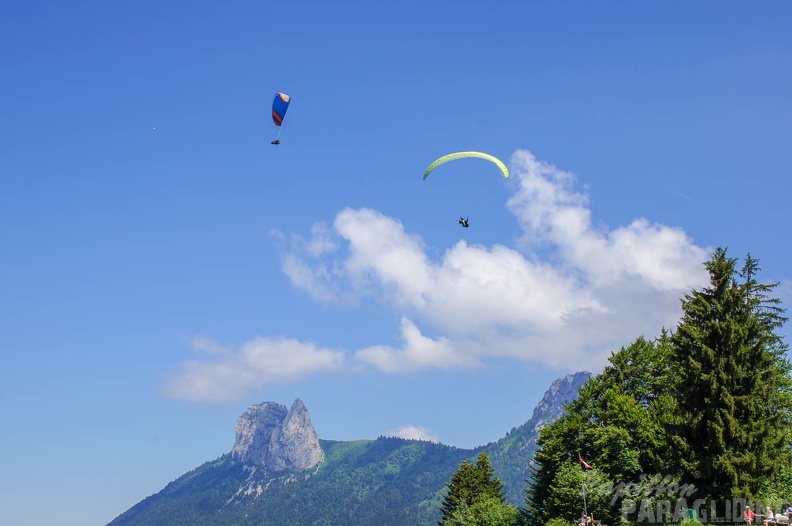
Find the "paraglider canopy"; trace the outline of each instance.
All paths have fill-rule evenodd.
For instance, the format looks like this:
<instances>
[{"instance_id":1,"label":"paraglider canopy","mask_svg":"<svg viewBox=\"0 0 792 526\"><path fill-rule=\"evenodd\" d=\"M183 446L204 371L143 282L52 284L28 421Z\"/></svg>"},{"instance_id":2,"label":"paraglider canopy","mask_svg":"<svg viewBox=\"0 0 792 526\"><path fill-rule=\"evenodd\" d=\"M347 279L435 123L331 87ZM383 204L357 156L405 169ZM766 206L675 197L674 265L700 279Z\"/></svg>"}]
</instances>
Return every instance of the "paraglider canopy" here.
<instances>
[{"instance_id":1,"label":"paraglider canopy","mask_svg":"<svg viewBox=\"0 0 792 526\"><path fill-rule=\"evenodd\" d=\"M505 178L509 178L509 171L502 161L491 155L482 152L472 151L463 151L449 154L441 157L431 163L424 174L423 179L425 180L432 171L439 166L448 162L451 161L464 158L479 158L487 160L497 165Z\"/></svg>"},{"instance_id":2,"label":"paraglider canopy","mask_svg":"<svg viewBox=\"0 0 792 526\"><path fill-rule=\"evenodd\" d=\"M281 92L277 92L274 97L272 107L272 117L276 126L280 127L282 123L290 103L290 96L287 95Z\"/></svg>"},{"instance_id":3,"label":"paraglider canopy","mask_svg":"<svg viewBox=\"0 0 792 526\"><path fill-rule=\"evenodd\" d=\"M272 118L274 123L278 128L278 137L270 143L276 145L280 144L279 136L280 136L281 127L290 103L290 96L281 92L277 92L274 97L272 105Z\"/></svg>"},{"instance_id":4,"label":"paraglider canopy","mask_svg":"<svg viewBox=\"0 0 792 526\"><path fill-rule=\"evenodd\" d=\"M472 151L464 151L462 152L457 152L445 155L432 162L424 173L423 178L425 180L431 172L441 165L454 160L465 158L479 158L487 160L497 165L505 179L509 177L509 171L502 161L491 155L482 152ZM468 218L460 216L459 223L463 228L469 228Z\"/></svg>"}]
</instances>

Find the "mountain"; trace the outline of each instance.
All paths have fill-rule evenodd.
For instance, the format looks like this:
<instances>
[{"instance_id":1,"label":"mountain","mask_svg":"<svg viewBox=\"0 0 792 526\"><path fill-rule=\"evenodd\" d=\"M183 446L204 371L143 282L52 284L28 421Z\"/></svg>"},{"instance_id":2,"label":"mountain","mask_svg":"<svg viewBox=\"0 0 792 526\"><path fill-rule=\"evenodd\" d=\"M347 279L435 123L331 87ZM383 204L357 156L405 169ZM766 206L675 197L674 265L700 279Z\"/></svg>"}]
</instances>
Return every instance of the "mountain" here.
<instances>
[{"instance_id":1,"label":"mountain","mask_svg":"<svg viewBox=\"0 0 792 526\"><path fill-rule=\"evenodd\" d=\"M588 372L579 372L553 381L551 385L533 411L531 418L526 423L512 429L505 437L483 448L490 457L497 476L503 481L508 500L518 506L522 506L524 499L524 490L527 486L525 481L528 476L528 467L536 451L539 430L562 415L566 404L577 397L578 390L592 374Z\"/></svg>"},{"instance_id":2,"label":"mountain","mask_svg":"<svg viewBox=\"0 0 792 526\"><path fill-rule=\"evenodd\" d=\"M464 449L431 442L384 437L375 440L337 441L318 439L307 409L301 400L295 400L290 409L276 402L267 402L249 407L235 425L236 438L232 451L185 474L117 517L107 526L141 526L318 525L375 525L379 526L436 525L440 517L440 507L445 486L463 459L473 459L483 450L490 455L495 473L504 483L509 500L516 505L522 504L528 465L534 455L538 430L562 414L564 405L577 395L577 390L591 375L583 372L554 381L526 423L513 429L501 440L473 449Z\"/></svg>"}]
</instances>

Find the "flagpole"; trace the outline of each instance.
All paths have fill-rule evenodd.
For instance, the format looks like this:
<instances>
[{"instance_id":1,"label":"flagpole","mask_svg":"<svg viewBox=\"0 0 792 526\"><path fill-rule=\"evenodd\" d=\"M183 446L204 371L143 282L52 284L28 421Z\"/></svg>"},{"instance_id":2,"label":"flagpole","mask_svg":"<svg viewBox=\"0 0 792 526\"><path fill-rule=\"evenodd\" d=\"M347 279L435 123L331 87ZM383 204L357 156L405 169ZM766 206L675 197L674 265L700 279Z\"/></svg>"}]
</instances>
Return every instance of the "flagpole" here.
<instances>
[{"instance_id":1,"label":"flagpole","mask_svg":"<svg viewBox=\"0 0 792 526\"><path fill-rule=\"evenodd\" d=\"M581 466L582 471L581 480L582 496L584 508L584 516L588 517L586 500L585 483L586 471L582 463L582 457L579 452L579 462Z\"/></svg>"}]
</instances>

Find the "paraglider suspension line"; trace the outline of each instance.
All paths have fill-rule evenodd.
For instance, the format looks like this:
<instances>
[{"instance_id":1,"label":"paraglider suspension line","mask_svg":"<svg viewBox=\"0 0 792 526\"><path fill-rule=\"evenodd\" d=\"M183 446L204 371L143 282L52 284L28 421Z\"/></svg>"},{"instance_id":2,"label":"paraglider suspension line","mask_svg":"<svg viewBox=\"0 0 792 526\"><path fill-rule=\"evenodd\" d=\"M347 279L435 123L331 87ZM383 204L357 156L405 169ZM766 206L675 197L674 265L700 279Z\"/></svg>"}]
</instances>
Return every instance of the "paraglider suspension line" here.
<instances>
[{"instance_id":1,"label":"paraglider suspension line","mask_svg":"<svg viewBox=\"0 0 792 526\"><path fill-rule=\"evenodd\" d=\"M280 143L280 138L279 140L281 129L280 125L278 128L278 132L277 136L275 140L270 143L274 145L279 145Z\"/></svg>"}]
</instances>

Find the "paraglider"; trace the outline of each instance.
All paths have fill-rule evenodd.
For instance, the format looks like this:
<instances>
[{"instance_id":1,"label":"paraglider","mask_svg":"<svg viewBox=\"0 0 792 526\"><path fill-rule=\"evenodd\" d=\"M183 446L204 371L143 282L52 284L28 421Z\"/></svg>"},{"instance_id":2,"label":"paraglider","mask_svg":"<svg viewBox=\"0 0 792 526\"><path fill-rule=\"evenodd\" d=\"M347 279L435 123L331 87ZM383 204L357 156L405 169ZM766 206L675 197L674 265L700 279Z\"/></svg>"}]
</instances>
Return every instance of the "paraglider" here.
<instances>
[{"instance_id":1,"label":"paraglider","mask_svg":"<svg viewBox=\"0 0 792 526\"><path fill-rule=\"evenodd\" d=\"M425 180L431 172L439 166L447 162L464 158L479 158L487 160L497 165L505 179L509 177L509 171L502 161L491 155L482 152L472 151L465 151L453 153L440 157L430 164L424 174L423 179ZM468 228L469 226L468 218L459 217L459 224L464 228Z\"/></svg>"},{"instance_id":2,"label":"paraglider","mask_svg":"<svg viewBox=\"0 0 792 526\"><path fill-rule=\"evenodd\" d=\"M277 137L271 144L276 145L280 145L280 138L281 127L290 102L290 96L278 91L274 97L272 107L272 116L274 124L278 127L278 133Z\"/></svg>"},{"instance_id":3,"label":"paraglider","mask_svg":"<svg viewBox=\"0 0 792 526\"><path fill-rule=\"evenodd\" d=\"M482 152L470 151L452 153L444 156L443 156L431 163L424 174L423 179L425 180L432 171L439 166L448 162L451 161L464 158L479 158L491 161L499 167L505 179L509 177L509 171L502 161L491 155Z\"/></svg>"}]
</instances>

